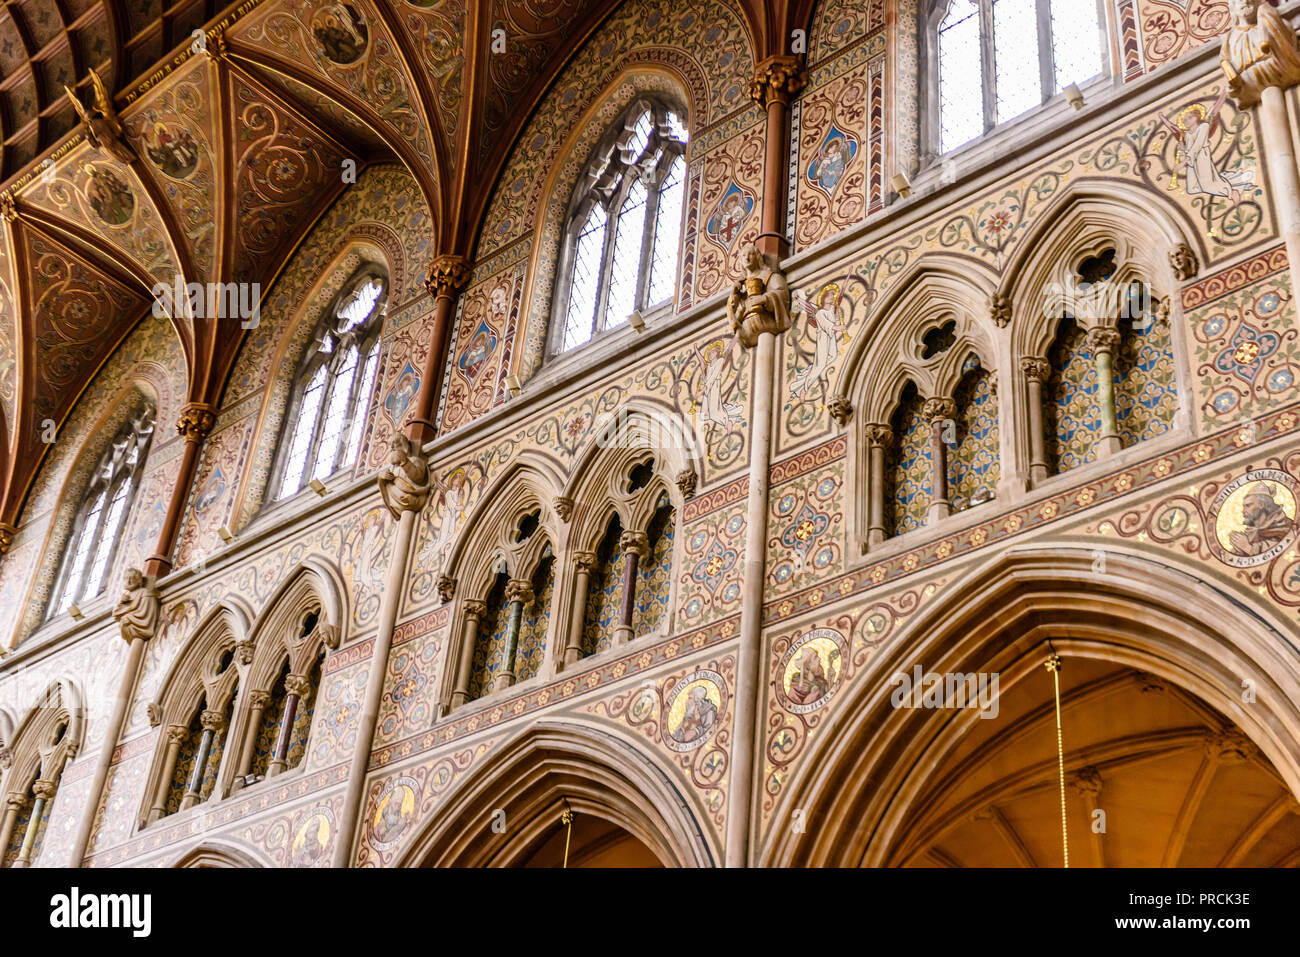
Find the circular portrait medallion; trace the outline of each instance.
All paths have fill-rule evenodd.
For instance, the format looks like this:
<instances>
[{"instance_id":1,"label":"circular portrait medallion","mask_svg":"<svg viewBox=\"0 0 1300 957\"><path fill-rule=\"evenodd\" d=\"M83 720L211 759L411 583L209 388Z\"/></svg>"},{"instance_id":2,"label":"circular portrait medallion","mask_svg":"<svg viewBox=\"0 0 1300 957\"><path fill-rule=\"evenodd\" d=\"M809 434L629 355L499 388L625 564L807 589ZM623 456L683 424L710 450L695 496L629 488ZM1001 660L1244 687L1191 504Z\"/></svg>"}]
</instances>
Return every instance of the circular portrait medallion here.
<instances>
[{"instance_id":1,"label":"circular portrait medallion","mask_svg":"<svg viewBox=\"0 0 1300 957\"><path fill-rule=\"evenodd\" d=\"M1277 557L1297 538L1297 503L1296 480L1288 473L1275 469L1252 470L1225 485L1211 503L1209 519L1213 533L1209 538L1210 551L1221 561L1235 567L1248 567L1266 563Z\"/></svg>"},{"instance_id":2,"label":"circular portrait medallion","mask_svg":"<svg viewBox=\"0 0 1300 957\"><path fill-rule=\"evenodd\" d=\"M676 751L689 751L702 746L715 731L725 707L726 684L721 675L711 670L700 670L686 676L674 686L667 699L664 725L666 745Z\"/></svg>"},{"instance_id":3,"label":"circular portrait medallion","mask_svg":"<svg viewBox=\"0 0 1300 957\"><path fill-rule=\"evenodd\" d=\"M783 707L792 713L801 714L808 713L824 706L838 689L843 672L843 664L847 649L845 639L839 632L832 629L821 628L812 630L794 641L782 660L777 691L778 699Z\"/></svg>"}]
</instances>

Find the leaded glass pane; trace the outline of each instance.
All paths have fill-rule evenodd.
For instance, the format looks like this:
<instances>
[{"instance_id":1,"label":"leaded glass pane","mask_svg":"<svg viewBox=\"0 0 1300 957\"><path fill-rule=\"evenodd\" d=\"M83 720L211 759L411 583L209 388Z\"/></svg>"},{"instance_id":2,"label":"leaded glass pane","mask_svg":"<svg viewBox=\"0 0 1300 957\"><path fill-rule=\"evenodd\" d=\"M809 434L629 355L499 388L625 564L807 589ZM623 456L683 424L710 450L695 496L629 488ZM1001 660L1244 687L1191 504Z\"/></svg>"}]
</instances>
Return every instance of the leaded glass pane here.
<instances>
[{"instance_id":1,"label":"leaded glass pane","mask_svg":"<svg viewBox=\"0 0 1300 957\"><path fill-rule=\"evenodd\" d=\"M84 590L84 594L93 595L99 593L107 563L120 529L131 485L130 475L120 482L111 502L99 538L94 557Z\"/></svg>"},{"instance_id":2,"label":"leaded glass pane","mask_svg":"<svg viewBox=\"0 0 1300 957\"><path fill-rule=\"evenodd\" d=\"M348 331L363 323L370 315L382 291L382 283L377 279L371 279L368 283L356 290L344 300L338 311L338 315L344 322L340 330L342 333Z\"/></svg>"},{"instance_id":3,"label":"leaded glass pane","mask_svg":"<svg viewBox=\"0 0 1300 957\"><path fill-rule=\"evenodd\" d=\"M1055 75L1055 93L1072 83L1080 83L1100 74L1102 66L1099 23L1097 7L1091 0L1051 0L1050 6L1052 43Z\"/></svg>"},{"instance_id":4,"label":"leaded glass pane","mask_svg":"<svg viewBox=\"0 0 1300 957\"><path fill-rule=\"evenodd\" d=\"M603 208L596 203L589 213L576 243L565 322L564 349L568 350L589 341L593 333L593 320L598 289L601 260L604 249L606 214Z\"/></svg>"},{"instance_id":5,"label":"leaded glass pane","mask_svg":"<svg viewBox=\"0 0 1300 957\"><path fill-rule=\"evenodd\" d=\"M996 115L996 121L1001 124L1043 103L1038 36L1037 0L993 0Z\"/></svg>"},{"instance_id":6,"label":"leaded glass pane","mask_svg":"<svg viewBox=\"0 0 1300 957\"><path fill-rule=\"evenodd\" d=\"M655 230L648 297L648 305L653 305L671 298L673 294L678 256L684 191L685 163L680 156L673 160L661 187Z\"/></svg>"},{"instance_id":7,"label":"leaded glass pane","mask_svg":"<svg viewBox=\"0 0 1300 957\"><path fill-rule=\"evenodd\" d=\"M638 119L633 129L633 135L626 148L627 152L634 161L641 156L645 149L653 129L653 120L650 112L646 111Z\"/></svg>"},{"instance_id":8,"label":"leaded glass pane","mask_svg":"<svg viewBox=\"0 0 1300 957\"><path fill-rule=\"evenodd\" d=\"M66 580L57 610L61 613L67 610L77 598L81 590L86 563L99 527L107 495L106 487L97 496L82 526L70 570Z\"/></svg>"},{"instance_id":9,"label":"leaded glass pane","mask_svg":"<svg viewBox=\"0 0 1300 957\"><path fill-rule=\"evenodd\" d=\"M326 367L321 365L313 376L303 396L290 448L285 474L280 492L282 498L295 494L302 486L307 457L314 432L328 374Z\"/></svg>"},{"instance_id":10,"label":"leaded glass pane","mask_svg":"<svg viewBox=\"0 0 1300 957\"><path fill-rule=\"evenodd\" d=\"M364 418L367 412L376 372L380 342L376 341L372 346L367 358L360 389L352 418L352 429L346 458L342 464L347 467L356 461L363 430Z\"/></svg>"},{"instance_id":11,"label":"leaded glass pane","mask_svg":"<svg viewBox=\"0 0 1300 957\"><path fill-rule=\"evenodd\" d=\"M332 474L335 469L335 458L345 423L358 363L358 349L354 344L349 349L333 383L322 436L316 457L313 478L320 480Z\"/></svg>"},{"instance_id":12,"label":"leaded glass pane","mask_svg":"<svg viewBox=\"0 0 1300 957\"><path fill-rule=\"evenodd\" d=\"M973 0L954 0L939 29L939 74L941 145L945 153L984 133L982 88L979 79L982 75L980 40L980 20L978 4Z\"/></svg>"},{"instance_id":13,"label":"leaded glass pane","mask_svg":"<svg viewBox=\"0 0 1300 957\"><path fill-rule=\"evenodd\" d=\"M640 268L647 202L647 189L638 178L630 189L619 215L611 266L610 292L608 297L605 324L606 329L622 324L635 309L637 280Z\"/></svg>"}]
</instances>

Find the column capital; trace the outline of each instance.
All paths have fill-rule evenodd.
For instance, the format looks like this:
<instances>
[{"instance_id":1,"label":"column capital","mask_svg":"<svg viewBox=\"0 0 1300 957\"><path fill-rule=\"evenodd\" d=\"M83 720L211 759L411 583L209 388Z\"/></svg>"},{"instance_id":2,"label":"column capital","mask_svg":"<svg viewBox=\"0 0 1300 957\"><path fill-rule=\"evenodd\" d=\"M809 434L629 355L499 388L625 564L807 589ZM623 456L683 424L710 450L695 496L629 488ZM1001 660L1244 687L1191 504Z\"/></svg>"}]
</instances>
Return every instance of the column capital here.
<instances>
[{"instance_id":1,"label":"column capital","mask_svg":"<svg viewBox=\"0 0 1300 957\"><path fill-rule=\"evenodd\" d=\"M169 743L178 745L182 743L188 734L189 730L185 725L173 724L167 727L166 732L166 737Z\"/></svg>"},{"instance_id":2,"label":"column capital","mask_svg":"<svg viewBox=\"0 0 1300 957\"><path fill-rule=\"evenodd\" d=\"M923 416L932 423L955 418L956 414L956 404L954 398L943 396L927 398L923 404Z\"/></svg>"},{"instance_id":3,"label":"column capital","mask_svg":"<svg viewBox=\"0 0 1300 957\"><path fill-rule=\"evenodd\" d=\"M532 601L534 596L531 582L526 579L510 579L507 583L505 591L505 598L508 603L518 601L522 604L528 604Z\"/></svg>"},{"instance_id":4,"label":"column capital","mask_svg":"<svg viewBox=\"0 0 1300 957\"><path fill-rule=\"evenodd\" d=\"M286 692L296 696L300 699L304 698L310 695L311 691L311 682L309 677L305 675L290 674L285 677L285 684Z\"/></svg>"},{"instance_id":5,"label":"column capital","mask_svg":"<svg viewBox=\"0 0 1300 957\"><path fill-rule=\"evenodd\" d=\"M200 716L200 722L201 726L204 730L216 733L220 732L225 727L226 721L225 712L217 710L205 709Z\"/></svg>"},{"instance_id":6,"label":"column capital","mask_svg":"<svg viewBox=\"0 0 1300 957\"><path fill-rule=\"evenodd\" d=\"M249 701L250 707L257 710L264 710L270 705L272 698L271 692L265 691L255 691L250 694Z\"/></svg>"},{"instance_id":7,"label":"column capital","mask_svg":"<svg viewBox=\"0 0 1300 957\"><path fill-rule=\"evenodd\" d=\"M1086 335L1087 345L1094 355L1101 354L1113 354L1120 342L1120 332L1116 329L1104 327L1096 327L1089 330Z\"/></svg>"},{"instance_id":8,"label":"column capital","mask_svg":"<svg viewBox=\"0 0 1300 957\"><path fill-rule=\"evenodd\" d=\"M16 526L5 522L0 522L0 554L5 554L9 549L17 532Z\"/></svg>"},{"instance_id":9,"label":"column capital","mask_svg":"<svg viewBox=\"0 0 1300 957\"><path fill-rule=\"evenodd\" d=\"M471 263L466 257L454 254L445 254L437 257L431 262L425 282L427 291L436 298L454 298L469 283L471 275Z\"/></svg>"},{"instance_id":10,"label":"column capital","mask_svg":"<svg viewBox=\"0 0 1300 957\"><path fill-rule=\"evenodd\" d=\"M480 619L486 612L487 608L485 601L474 599L469 599L464 602L465 615Z\"/></svg>"},{"instance_id":11,"label":"column capital","mask_svg":"<svg viewBox=\"0 0 1300 957\"><path fill-rule=\"evenodd\" d=\"M874 423L864 425L863 431L864 437L871 446L884 446L893 440L893 433L891 428L887 425Z\"/></svg>"},{"instance_id":12,"label":"column capital","mask_svg":"<svg viewBox=\"0 0 1300 957\"><path fill-rule=\"evenodd\" d=\"M178 417L175 428L178 434L188 442L200 443L209 433L216 423L217 407L209 403L191 402L183 407Z\"/></svg>"},{"instance_id":13,"label":"column capital","mask_svg":"<svg viewBox=\"0 0 1300 957\"><path fill-rule=\"evenodd\" d=\"M29 800L27 793L12 791L5 794L5 806L7 810L15 813L22 810L28 804Z\"/></svg>"},{"instance_id":14,"label":"column capital","mask_svg":"<svg viewBox=\"0 0 1300 957\"><path fill-rule=\"evenodd\" d=\"M44 779L37 779L32 786L32 790L35 797L39 799L43 799L47 801L53 798L57 790L57 782Z\"/></svg>"},{"instance_id":15,"label":"column capital","mask_svg":"<svg viewBox=\"0 0 1300 957\"><path fill-rule=\"evenodd\" d=\"M596 568L598 561L598 557L595 552L589 551L577 551L572 553L572 556L576 570L580 572L590 573Z\"/></svg>"},{"instance_id":16,"label":"column capital","mask_svg":"<svg viewBox=\"0 0 1300 957\"><path fill-rule=\"evenodd\" d=\"M1295 33L1271 5L1254 0L1237 0L1229 5L1232 22L1221 43L1220 65L1228 81L1228 92L1234 99L1239 109L1245 109L1259 102L1265 89L1272 87L1286 89L1300 82L1300 54ZM1202 112L1202 123L1211 119Z\"/></svg>"},{"instance_id":17,"label":"column capital","mask_svg":"<svg viewBox=\"0 0 1300 957\"><path fill-rule=\"evenodd\" d=\"M806 80L806 75L799 57L791 55L775 55L762 60L756 67L755 76L750 85L750 95L753 100L765 108L773 102L788 103L791 97L802 89Z\"/></svg>"},{"instance_id":18,"label":"column capital","mask_svg":"<svg viewBox=\"0 0 1300 957\"><path fill-rule=\"evenodd\" d=\"M649 554L649 541L646 533L633 530L627 530L622 533L618 543L620 552L624 554L632 552L641 558Z\"/></svg>"},{"instance_id":19,"label":"column capital","mask_svg":"<svg viewBox=\"0 0 1300 957\"><path fill-rule=\"evenodd\" d=\"M1020 368L1028 379L1042 383L1047 381L1050 377L1052 372L1051 364L1046 358L1034 356L1025 356L1020 359Z\"/></svg>"}]
</instances>

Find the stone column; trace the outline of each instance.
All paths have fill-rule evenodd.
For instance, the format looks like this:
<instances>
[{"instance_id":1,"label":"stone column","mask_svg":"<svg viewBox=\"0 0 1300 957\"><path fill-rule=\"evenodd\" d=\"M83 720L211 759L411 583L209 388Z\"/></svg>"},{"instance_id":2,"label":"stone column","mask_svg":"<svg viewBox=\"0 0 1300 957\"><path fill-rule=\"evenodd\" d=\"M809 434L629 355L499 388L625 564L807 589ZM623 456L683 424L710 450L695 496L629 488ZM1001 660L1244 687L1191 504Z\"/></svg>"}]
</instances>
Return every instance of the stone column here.
<instances>
[{"instance_id":1,"label":"stone column","mask_svg":"<svg viewBox=\"0 0 1300 957\"><path fill-rule=\"evenodd\" d=\"M479 624L486 611L486 603L478 600L466 600L463 606L465 610L460 651L457 668L457 676L449 710L453 710L465 704L469 699L470 685L472 674L474 652L477 641Z\"/></svg>"},{"instance_id":2,"label":"stone column","mask_svg":"<svg viewBox=\"0 0 1300 957\"><path fill-rule=\"evenodd\" d=\"M758 723L758 698L764 659L762 639L762 614L765 571L777 338L790 327L790 295L787 282L774 256L765 256L753 245L742 252L746 277L734 285L727 304L728 317L737 341L752 352L752 407L751 411L745 559L737 664L732 761L729 784L727 827L724 863L729 867L748 867L751 817L756 796L755 757L760 733Z\"/></svg>"},{"instance_id":3,"label":"stone column","mask_svg":"<svg viewBox=\"0 0 1300 957\"><path fill-rule=\"evenodd\" d=\"M268 777L277 775L287 769L287 756L291 742L298 704L311 693L310 679L306 676L290 674L285 677L286 696L275 751L268 768Z\"/></svg>"},{"instance_id":4,"label":"stone column","mask_svg":"<svg viewBox=\"0 0 1300 957\"><path fill-rule=\"evenodd\" d=\"M531 584L528 580L510 579L507 584L505 594L507 604L507 625L504 669L494 680L493 691L500 691L510 687L515 683L516 657L524 605L532 601L533 595Z\"/></svg>"},{"instance_id":5,"label":"stone column","mask_svg":"<svg viewBox=\"0 0 1300 957\"><path fill-rule=\"evenodd\" d=\"M226 717L223 711L208 709L201 712L200 721L203 731L190 780L186 792L181 801L180 809L185 810L202 801L201 791L211 747L216 736L226 725Z\"/></svg>"},{"instance_id":6,"label":"stone column","mask_svg":"<svg viewBox=\"0 0 1300 957\"><path fill-rule=\"evenodd\" d=\"M385 579L354 746L339 818L339 824L331 866L346 867L350 862L359 820L366 776L380 708L399 605L408 580L408 565L416 519L427 503L431 486L428 464L417 443L399 432L390 438L390 457L375 477L381 496L389 511L397 520L390 560ZM422 396L430 384L427 375L420 388Z\"/></svg>"},{"instance_id":7,"label":"stone column","mask_svg":"<svg viewBox=\"0 0 1300 957\"><path fill-rule=\"evenodd\" d=\"M868 445L868 547L879 545L885 540L884 513L885 450L894 437L892 431L888 426L879 424L867 424L864 429L864 437Z\"/></svg>"},{"instance_id":8,"label":"stone column","mask_svg":"<svg viewBox=\"0 0 1300 957\"><path fill-rule=\"evenodd\" d=\"M1097 448L1097 457L1102 458L1118 453L1122 447L1118 433L1114 387L1113 356L1120 343L1120 332L1116 329L1100 327L1088 330L1087 343L1092 352L1097 382L1097 400L1101 425Z\"/></svg>"},{"instance_id":9,"label":"stone column","mask_svg":"<svg viewBox=\"0 0 1300 957\"><path fill-rule=\"evenodd\" d=\"M635 612L637 577L640 559L649 553L648 536L643 532L629 530L622 533L619 542L623 565L623 589L619 623L615 630L614 646L625 645L634 639L633 620Z\"/></svg>"},{"instance_id":10,"label":"stone column","mask_svg":"<svg viewBox=\"0 0 1300 957\"><path fill-rule=\"evenodd\" d=\"M128 569L124 576L124 590L113 611L121 636L128 644L127 661L120 679L113 707L96 762L94 774L81 820L73 843L71 856L72 866L80 867L88 847L99 805L103 796L114 752L122 732L140 670L146 643L157 631L161 606L159 595L150 580L137 569Z\"/></svg>"},{"instance_id":11,"label":"stone column","mask_svg":"<svg viewBox=\"0 0 1300 957\"><path fill-rule=\"evenodd\" d=\"M16 820L18 815L28 802L28 797L26 793L15 791L11 791L5 795L5 806L3 816L0 820L0 853L8 847Z\"/></svg>"},{"instance_id":12,"label":"stone column","mask_svg":"<svg viewBox=\"0 0 1300 957\"><path fill-rule=\"evenodd\" d=\"M21 847L12 867L17 868L25 868L30 866L32 856L46 806L53 798L57 789L57 782L38 778L33 785L33 793L35 798L31 815L29 819Z\"/></svg>"},{"instance_id":13,"label":"stone column","mask_svg":"<svg viewBox=\"0 0 1300 957\"><path fill-rule=\"evenodd\" d=\"M172 570L172 554L178 534L181 516L197 469L199 452L203 442L215 424L217 411L214 405L198 402L191 402L182 409L176 425L176 431L184 440L179 471L171 492L168 508L157 541L155 553L147 559L144 569L146 575L157 580Z\"/></svg>"},{"instance_id":14,"label":"stone column","mask_svg":"<svg viewBox=\"0 0 1300 957\"><path fill-rule=\"evenodd\" d=\"M1051 375L1051 366L1047 359L1029 356L1020 359L1020 366L1026 378L1026 390L1030 451L1030 484L1040 484L1047 476L1047 468L1043 411L1043 387Z\"/></svg>"},{"instance_id":15,"label":"stone column","mask_svg":"<svg viewBox=\"0 0 1300 957\"><path fill-rule=\"evenodd\" d=\"M471 263L463 255L445 254L437 257L432 261L425 284L428 291L435 299L431 340L425 359L419 392L413 404L412 414L408 420L408 429L412 438L422 446L436 436L436 427L434 421L443 377L450 326L454 318L456 302L460 292L469 282L471 274Z\"/></svg>"},{"instance_id":16,"label":"stone column","mask_svg":"<svg viewBox=\"0 0 1300 957\"><path fill-rule=\"evenodd\" d=\"M271 702L272 695L265 691L252 692L249 699L250 709L246 733L237 768L235 787L243 787L241 780L250 773L253 754L262 719Z\"/></svg>"},{"instance_id":17,"label":"stone column","mask_svg":"<svg viewBox=\"0 0 1300 957\"><path fill-rule=\"evenodd\" d=\"M761 234L756 245L764 255L784 255L789 251L784 231L785 187L789 146L789 106L791 99L804 85L805 77L798 56L776 55L762 60L758 65L750 89L751 98L766 110L764 188L761 211Z\"/></svg>"},{"instance_id":18,"label":"stone column","mask_svg":"<svg viewBox=\"0 0 1300 957\"><path fill-rule=\"evenodd\" d=\"M955 400L948 397L934 397L926 400L923 406L923 414L931 426L931 477L932 495L927 517L927 525L950 515L950 503L947 485L947 446L944 433L948 430L948 423L954 422L956 414Z\"/></svg>"},{"instance_id":19,"label":"stone column","mask_svg":"<svg viewBox=\"0 0 1300 957\"><path fill-rule=\"evenodd\" d=\"M582 643L585 620L585 614L590 584L590 577L597 560L595 553L587 551L580 551L573 554L575 574L574 599L568 636L563 656L563 668L569 668L583 658Z\"/></svg>"},{"instance_id":20,"label":"stone column","mask_svg":"<svg viewBox=\"0 0 1300 957\"><path fill-rule=\"evenodd\" d=\"M174 723L166 728L167 746L162 767L162 772L155 789L154 798L146 822L151 824L162 818L166 810L166 805L180 747L188 735L188 727Z\"/></svg>"}]
</instances>

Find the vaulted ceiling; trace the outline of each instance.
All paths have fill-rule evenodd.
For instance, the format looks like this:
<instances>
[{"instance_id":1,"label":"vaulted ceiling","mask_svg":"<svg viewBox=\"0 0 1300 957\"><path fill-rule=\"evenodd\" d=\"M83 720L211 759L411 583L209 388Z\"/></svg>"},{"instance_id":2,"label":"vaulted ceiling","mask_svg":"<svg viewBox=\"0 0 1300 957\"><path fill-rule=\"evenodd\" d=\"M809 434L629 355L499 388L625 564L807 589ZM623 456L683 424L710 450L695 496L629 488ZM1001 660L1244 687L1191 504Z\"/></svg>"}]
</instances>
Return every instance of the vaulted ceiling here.
<instances>
[{"instance_id":1,"label":"vaulted ceiling","mask_svg":"<svg viewBox=\"0 0 1300 957\"><path fill-rule=\"evenodd\" d=\"M419 182L434 221L439 253L467 255L501 166L533 109L566 63L621 0L254 0L222 6L217 0L4 0L0 10L0 478L0 526L14 525L54 432L116 346L151 309L155 283L259 282L265 289L311 225L344 188L344 162L400 161ZM216 403L243 334L238 321L172 319L186 356L190 401ZM739 0L758 58L777 53L791 28L807 25L814 0ZM111 134L89 137L63 87L71 87L84 107L93 107L92 68L104 82L122 126L119 148Z\"/></svg>"}]
</instances>

